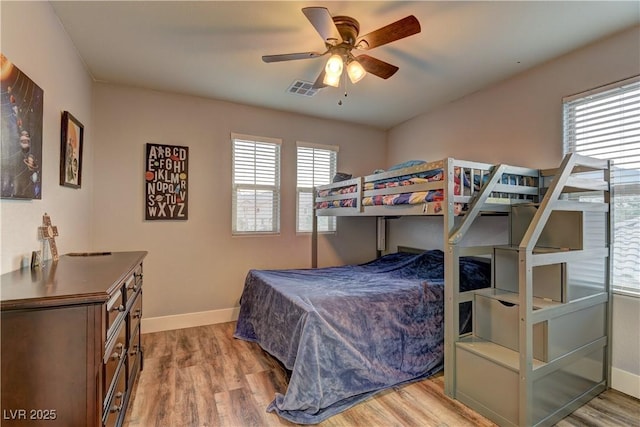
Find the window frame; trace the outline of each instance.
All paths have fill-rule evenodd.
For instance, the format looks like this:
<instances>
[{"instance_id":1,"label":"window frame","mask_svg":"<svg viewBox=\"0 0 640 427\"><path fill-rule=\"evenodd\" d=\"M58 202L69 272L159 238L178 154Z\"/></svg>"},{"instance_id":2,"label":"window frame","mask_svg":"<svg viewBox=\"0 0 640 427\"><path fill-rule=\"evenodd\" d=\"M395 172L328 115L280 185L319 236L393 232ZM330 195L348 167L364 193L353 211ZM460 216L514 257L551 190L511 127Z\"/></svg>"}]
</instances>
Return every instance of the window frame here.
<instances>
[{"instance_id":1,"label":"window frame","mask_svg":"<svg viewBox=\"0 0 640 427\"><path fill-rule=\"evenodd\" d=\"M301 141L296 141L296 234L309 234L313 232L313 229L301 229L300 203L301 197L301 193L307 194L311 194L311 222L313 219L313 191L316 186L322 185L330 183L337 171L339 146L335 145L318 144ZM312 183L312 187L303 187L299 185L300 169L300 148L315 150L320 150L330 152L329 169L327 182L316 182L313 172L311 177ZM337 231L337 220L335 216L324 216L318 218L317 231L324 234L335 234Z\"/></svg>"},{"instance_id":2,"label":"window frame","mask_svg":"<svg viewBox=\"0 0 640 427\"><path fill-rule=\"evenodd\" d=\"M233 236L279 235L281 227L280 221L281 215L281 191L282 139L242 134L238 133L231 133L231 178L232 186L231 190L232 220L231 230ZM236 160L236 142L253 143L254 147L259 144L274 146L275 152L273 158L276 164L273 180L273 184L243 183L236 182L236 171L237 167ZM258 191L263 190L272 191L272 211L271 216L272 226L270 230L259 230L254 226L252 230L238 230L238 199L237 195L239 189ZM254 177L259 176L254 169Z\"/></svg>"},{"instance_id":3,"label":"window frame","mask_svg":"<svg viewBox=\"0 0 640 427\"><path fill-rule=\"evenodd\" d=\"M640 135L633 126L640 122L636 110L640 114L640 101L636 101L634 93L640 89L640 75L565 97L562 101L563 154L574 152L606 159L613 157L612 182L612 206L610 212L611 230L612 262L613 270L610 275L612 292L634 297L640 297L640 281L634 285L634 273L640 275L640 270L636 265L636 272L632 271L630 282L626 280L616 280L617 275L623 278L626 273L616 272L616 261L615 254L628 248L617 247L616 232L616 214L622 208L616 202L623 197L629 197L633 202L627 204L626 209L638 202L633 199L640 196L640 168L616 168L616 160L625 159L635 164L637 145L640 141ZM590 102L601 102L606 111L608 102L615 102L614 97L629 94L630 108L625 109L625 119L630 119L630 129L624 129L625 124L616 123L617 118L615 109L621 106L611 107L611 112L605 112L606 117L591 118L591 120L600 120L600 123L588 123L586 127L606 126L605 132L615 136L604 135L599 137L605 141L597 141L598 136L588 136L592 140L583 142L585 146L581 152L579 139L576 129L577 122L575 109ZM629 150L625 155L611 156L611 151L616 152L623 150ZM626 177L625 182L615 182L622 176ZM603 154L589 152L585 150L600 150ZM623 136L617 137L624 131L630 132ZM569 120L569 109L574 109ZM626 115L627 111L632 111L632 115ZM632 212L631 221L636 216Z\"/></svg>"}]
</instances>

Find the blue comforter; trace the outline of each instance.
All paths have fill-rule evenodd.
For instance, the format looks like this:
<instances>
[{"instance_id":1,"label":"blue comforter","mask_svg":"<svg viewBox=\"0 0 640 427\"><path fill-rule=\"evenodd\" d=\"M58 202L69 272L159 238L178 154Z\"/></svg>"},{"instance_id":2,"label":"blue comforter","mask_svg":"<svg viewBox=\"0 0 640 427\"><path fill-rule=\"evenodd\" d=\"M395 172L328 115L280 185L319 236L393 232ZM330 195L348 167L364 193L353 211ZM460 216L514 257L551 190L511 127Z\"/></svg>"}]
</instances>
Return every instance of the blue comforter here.
<instances>
[{"instance_id":1,"label":"blue comforter","mask_svg":"<svg viewBox=\"0 0 640 427\"><path fill-rule=\"evenodd\" d=\"M302 424L317 423L344 410L386 388L432 375L443 368L444 263L442 251L428 251L418 255L402 253L387 255L366 264L316 269L286 270L251 270L246 277L235 337L259 343L262 348L281 361L291 374L287 391L284 395L278 394L266 410L276 412L283 418ZM491 270L487 264L462 260L461 265L461 291L489 286Z\"/></svg>"}]
</instances>

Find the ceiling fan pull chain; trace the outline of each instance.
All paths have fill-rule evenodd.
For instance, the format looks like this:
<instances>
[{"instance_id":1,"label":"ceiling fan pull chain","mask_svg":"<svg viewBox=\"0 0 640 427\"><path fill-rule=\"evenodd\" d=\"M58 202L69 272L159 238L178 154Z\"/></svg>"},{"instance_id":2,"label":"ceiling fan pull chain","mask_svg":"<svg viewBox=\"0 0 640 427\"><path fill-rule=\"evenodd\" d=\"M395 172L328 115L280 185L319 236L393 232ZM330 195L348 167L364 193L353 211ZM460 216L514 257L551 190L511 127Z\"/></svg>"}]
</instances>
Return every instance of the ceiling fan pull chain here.
<instances>
[{"instance_id":1,"label":"ceiling fan pull chain","mask_svg":"<svg viewBox=\"0 0 640 427\"><path fill-rule=\"evenodd\" d=\"M348 95L347 90L347 78L346 73L343 73L342 78L343 76L344 84L344 97L345 99ZM342 106L342 101L341 98L338 102L338 105Z\"/></svg>"},{"instance_id":2,"label":"ceiling fan pull chain","mask_svg":"<svg viewBox=\"0 0 640 427\"><path fill-rule=\"evenodd\" d=\"M346 99L347 95L347 73L343 73L344 87L344 96Z\"/></svg>"}]
</instances>

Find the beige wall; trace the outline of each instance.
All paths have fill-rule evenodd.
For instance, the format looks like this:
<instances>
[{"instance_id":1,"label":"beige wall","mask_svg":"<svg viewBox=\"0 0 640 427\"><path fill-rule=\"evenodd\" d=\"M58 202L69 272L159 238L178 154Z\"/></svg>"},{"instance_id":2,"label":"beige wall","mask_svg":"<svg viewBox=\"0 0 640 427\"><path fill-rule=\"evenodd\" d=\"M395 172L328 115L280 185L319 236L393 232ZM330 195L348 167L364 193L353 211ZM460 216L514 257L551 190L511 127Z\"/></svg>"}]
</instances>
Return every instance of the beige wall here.
<instances>
[{"instance_id":1,"label":"beige wall","mask_svg":"<svg viewBox=\"0 0 640 427\"><path fill-rule=\"evenodd\" d=\"M632 76L640 73L640 26L532 69L500 83L424 114L395 127L389 132L388 159L389 164L413 158L431 160L449 156L478 161L510 163L530 167L548 167L557 166L562 158L562 98L566 96Z\"/></svg>"},{"instance_id":2,"label":"beige wall","mask_svg":"<svg viewBox=\"0 0 640 427\"><path fill-rule=\"evenodd\" d=\"M251 268L289 268L310 267L310 235L297 235L295 231L296 141L339 145L338 170L360 175L368 173L384 164L386 133L372 128L212 100L97 83L94 92L95 177L93 210L95 245L98 250L148 250L149 254L145 264L145 318L226 309L237 306L247 271ZM281 232L279 236L235 237L231 236L231 149L230 136L231 132L283 139L281 181ZM149 142L189 146L189 221L144 221L144 146ZM367 261L375 256L375 221L340 217L337 236L320 240L320 265Z\"/></svg>"},{"instance_id":3,"label":"beige wall","mask_svg":"<svg viewBox=\"0 0 640 427\"><path fill-rule=\"evenodd\" d=\"M42 215L47 212L59 229L60 236L56 239L61 253L90 250L91 234L91 190L93 186L93 133L91 103L92 81L78 55L48 2L4 2L0 3L1 25L1 52L44 91L42 183L42 199L29 201L4 199L0 200L1 266L2 273L19 268L24 260L28 260L32 251L40 248L37 230L42 223ZM61 115L64 110L71 112L85 127L82 184L81 190L59 186L60 137Z\"/></svg>"},{"instance_id":4,"label":"beige wall","mask_svg":"<svg viewBox=\"0 0 640 427\"><path fill-rule=\"evenodd\" d=\"M539 66L510 79L417 117L389 131L387 151L389 164L410 159L433 160L449 156L470 160L512 164L531 167L555 167L560 163L562 156L562 97L640 74L640 26L629 30ZM640 299L615 295L614 299L613 334L613 387L640 398L640 324L638 316L640 312ZM433 239L424 230L434 226L417 218L395 223L389 230L395 234L388 239L393 243L398 236L413 236L413 244L423 247L442 247L442 232ZM481 229L481 233L499 235L504 229L497 227Z\"/></svg>"}]
</instances>

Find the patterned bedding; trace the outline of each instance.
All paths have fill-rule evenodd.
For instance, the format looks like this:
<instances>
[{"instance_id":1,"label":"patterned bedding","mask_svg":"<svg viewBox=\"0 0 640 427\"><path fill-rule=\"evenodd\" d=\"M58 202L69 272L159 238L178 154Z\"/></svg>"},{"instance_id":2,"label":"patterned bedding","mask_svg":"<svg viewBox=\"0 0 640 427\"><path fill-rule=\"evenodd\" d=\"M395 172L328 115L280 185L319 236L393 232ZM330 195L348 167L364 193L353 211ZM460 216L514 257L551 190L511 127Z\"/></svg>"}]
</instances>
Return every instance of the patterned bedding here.
<instances>
[{"instance_id":1,"label":"patterned bedding","mask_svg":"<svg viewBox=\"0 0 640 427\"><path fill-rule=\"evenodd\" d=\"M388 189L388 188L407 187L407 193L365 195L362 199L362 206L370 206L414 205L426 203L441 202L444 198L444 190L440 189L425 191L411 191L411 186L444 180L444 170L439 168L395 177L382 179L364 183L364 191ZM315 209L322 209L344 207L357 207L357 198L344 199L316 202ZM326 197L357 192L357 185L352 185L344 187L322 190L317 193L317 197ZM454 194L461 195L460 180L460 169L455 167L455 181ZM468 188L472 185L468 176L463 175L464 186ZM432 211L436 213L441 211L441 207L437 203ZM479 177L475 177L474 181L478 181L477 187L479 183ZM463 207L458 206L458 213ZM399 170L393 167L389 170Z\"/></svg>"},{"instance_id":2,"label":"patterned bedding","mask_svg":"<svg viewBox=\"0 0 640 427\"><path fill-rule=\"evenodd\" d=\"M318 191L317 197L324 198L354 193L354 197L318 201L314 204L316 209L342 208L353 208L358 207L358 197L361 197L362 206L424 205L423 213L437 214L442 212L445 195L445 189L425 189L419 185L437 182L444 182L444 170L437 167L433 169L414 172L415 168L407 169L406 174L402 174L402 169L394 166L387 171L376 171L376 174L366 177L367 181L363 183L363 191L359 194L357 185L350 185ZM464 195L468 196L479 190L488 181L489 171L472 170L466 168L454 167L454 195ZM537 184L534 177L510 174L502 176L502 183L517 186L530 186L534 188ZM454 203L454 214L459 214L467 210L467 205L462 203ZM395 177L375 179L376 175L384 173L386 177L389 171L400 171L401 175ZM419 161L411 161L410 166L420 165ZM397 191L401 188L407 191Z\"/></svg>"}]
</instances>

